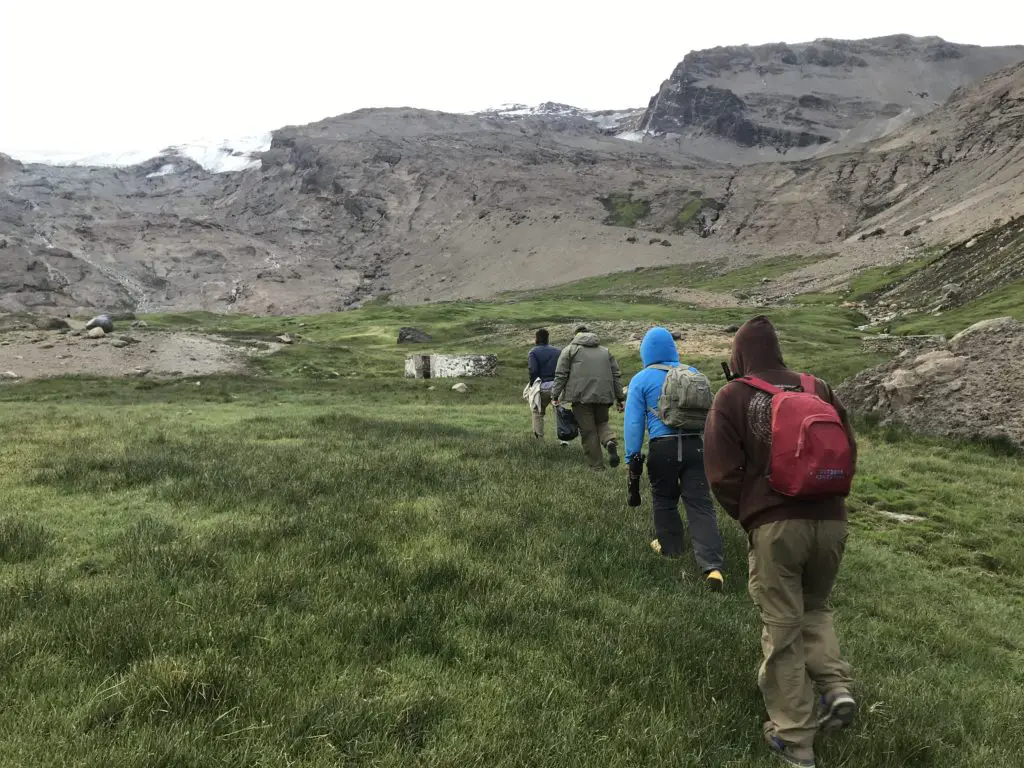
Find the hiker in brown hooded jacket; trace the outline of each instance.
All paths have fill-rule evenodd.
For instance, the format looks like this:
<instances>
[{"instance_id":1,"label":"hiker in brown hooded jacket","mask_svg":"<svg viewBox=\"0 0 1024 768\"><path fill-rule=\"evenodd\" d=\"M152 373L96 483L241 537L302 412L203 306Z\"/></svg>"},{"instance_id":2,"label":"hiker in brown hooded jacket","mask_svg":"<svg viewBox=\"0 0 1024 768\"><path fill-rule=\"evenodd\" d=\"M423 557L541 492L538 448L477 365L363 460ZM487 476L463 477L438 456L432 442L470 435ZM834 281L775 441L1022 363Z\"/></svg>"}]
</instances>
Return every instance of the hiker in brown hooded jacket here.
<instances>
[{"instance_id":1,"label":"hiker in brown hooded jacket","mask_svg":"<svg viewBox=\"0 0 1024 768\"><path fill-rule=\"evenodd\" d=\"M818 729L845 727L851 723L857 707L850 693L851 669L841 657L829 601L844 551L847 536L845 503L842 498L813 501L783 497L772 490L767 479L771 447L772 396L735 380L717 392L705 431L705 470L714 494L728 514L739 521L748 536L749 591L763 619L762 648L764 657L757 676L770 720L765 725L765 738L778 756L791 765L814 768L813 740ZM777 386L800 390L800 375L786 368L774 327L766 317L757 317L747 322L735 335L731 367L736 376L754 376ZM817 395L835 407L847 431L855 460L857 447L846 411L826 383L816 379Z\"/></svg>"}]
</instances>

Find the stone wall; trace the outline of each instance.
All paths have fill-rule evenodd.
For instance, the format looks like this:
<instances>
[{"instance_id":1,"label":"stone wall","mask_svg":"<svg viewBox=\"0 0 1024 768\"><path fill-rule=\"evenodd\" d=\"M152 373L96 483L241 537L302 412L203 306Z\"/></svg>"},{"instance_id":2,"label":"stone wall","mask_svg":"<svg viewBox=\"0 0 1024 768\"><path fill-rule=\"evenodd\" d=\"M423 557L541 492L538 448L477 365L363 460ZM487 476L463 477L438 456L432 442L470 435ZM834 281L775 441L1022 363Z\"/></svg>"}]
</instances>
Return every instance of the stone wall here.
<instances>
[{"instance_id":1,"label":"stone wall","mask_svg":"<svg viewBox=\"0 0 1024 768\"><path fill-rule=\"evenodd\" d=\"M487 376L495 376L497 369L497 355L454 355L434 354L432 355L410 355L405 362L405 376L409 378L461 378Z\"/></svg>"},{"instance_id":2,"label":"stone wall","mask_svg":"<svg viewBox=\"0 0 1024 768\"><path fill-rule=\"evenodd\" d=\"M430 378L430 355L409 355L405 361L405 377L420 379Z\"/></svg>"}]
</instances>

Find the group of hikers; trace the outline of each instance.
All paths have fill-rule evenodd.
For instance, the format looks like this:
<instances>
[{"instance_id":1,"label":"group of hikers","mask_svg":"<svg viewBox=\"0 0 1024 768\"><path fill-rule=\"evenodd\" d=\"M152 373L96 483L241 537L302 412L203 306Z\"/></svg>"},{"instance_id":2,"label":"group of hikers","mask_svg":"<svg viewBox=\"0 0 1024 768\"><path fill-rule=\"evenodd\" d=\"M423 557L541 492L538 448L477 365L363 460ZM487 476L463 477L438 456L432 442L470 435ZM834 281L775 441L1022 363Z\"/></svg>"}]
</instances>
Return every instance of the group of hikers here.
<instances>
[{"instance_id":1,"label":"group of hikers","mask_svg":"<svg viewBox=\"0 0 1024 768\"><path fill-rule=\"evenodd\" d=\"M856 443L847 413L826 382L786 367L775 329L767 317L757 317L744 324L735 335L726 385L713 395L709 379L696 368L681 363L675 339L667 329L657 326L646 332L639 349L643 368L623 387L618 362L593 332L580 325L564 350L551 345L547 329L536 331L536 345L528 354L530 382L524 394L531 404L534 437L544 439L544 417L550 405L560 411L558 419L574 418L590 469L600 471L620 465L618 441L608 419L612 407L623 413L629 506L640 506L639 485L645 461L652 495L654 537L649 546L659 555L676 559L684 553L684 526L678 510L682 498L695 557L706 586L716 593L724 587L724 550L711 495L745 531L748 544L748 590L762 617L762 659L757 678L769 718L762 731L767 744L784 763L802 768L815 768L814 740L817 733L851 726L858 707L851 693L851 669L841 656L829 601L847 541L846 505L856 463ZM643 454L645 433L648 437L648 455Z\"/></svg>"}]
</instances>

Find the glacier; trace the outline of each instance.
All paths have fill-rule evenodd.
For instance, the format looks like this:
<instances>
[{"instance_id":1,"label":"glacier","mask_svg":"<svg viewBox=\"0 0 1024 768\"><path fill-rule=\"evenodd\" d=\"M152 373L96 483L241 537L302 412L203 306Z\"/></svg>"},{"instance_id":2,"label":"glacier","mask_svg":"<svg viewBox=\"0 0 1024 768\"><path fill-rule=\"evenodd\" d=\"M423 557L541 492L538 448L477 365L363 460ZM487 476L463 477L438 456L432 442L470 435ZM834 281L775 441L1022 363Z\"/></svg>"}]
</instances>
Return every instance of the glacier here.
<instances>
[{"instance_id":1,"label":"glacier","mask_svg":"<svg viewBox=\"0 0 1024 768\"><path fill-rule=\"evenodd\" d=\"M155 147L107 152L78 152L42 150L12 150L5 153L21 162L65 166L128 167L141 164L157 157L180 157L190 159L211 173L237 172L262 166L260 159L252 155L270 149L272 136L271 131L232 139L205 140L201 139L167 147ZM158 177L174 172L173 162L169 162L147 177Z\"/></svg>"}]
</instances>

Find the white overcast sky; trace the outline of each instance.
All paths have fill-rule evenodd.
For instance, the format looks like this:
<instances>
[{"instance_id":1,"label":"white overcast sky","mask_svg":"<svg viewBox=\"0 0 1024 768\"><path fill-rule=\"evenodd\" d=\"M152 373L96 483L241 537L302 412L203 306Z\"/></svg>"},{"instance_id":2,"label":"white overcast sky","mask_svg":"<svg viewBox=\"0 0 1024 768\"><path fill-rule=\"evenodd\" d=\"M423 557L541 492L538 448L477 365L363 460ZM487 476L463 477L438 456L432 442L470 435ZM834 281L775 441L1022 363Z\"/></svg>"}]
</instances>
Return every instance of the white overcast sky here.
<instances>
[{"instance_id":1,"label":"white overcast sky","mask_svg":"<svg viewBox=\"0 0 1024 768\"><path fill-rule=\"evenodd\" d=\"M265 4L259 0L0 0L0 151L35 150L101 151L252 134L367 107L410 106L464 112L510 102L559 101L593 109L643 106L689 50L731 44L805 41L820 37L859 38L904 32L984 45L1024 43L1024 4L1017 0L859 0L855 2L739 0L705 4L665 0L513 0L499 3L492 0L280 0Z\"/></svg>"}]
</instances>

